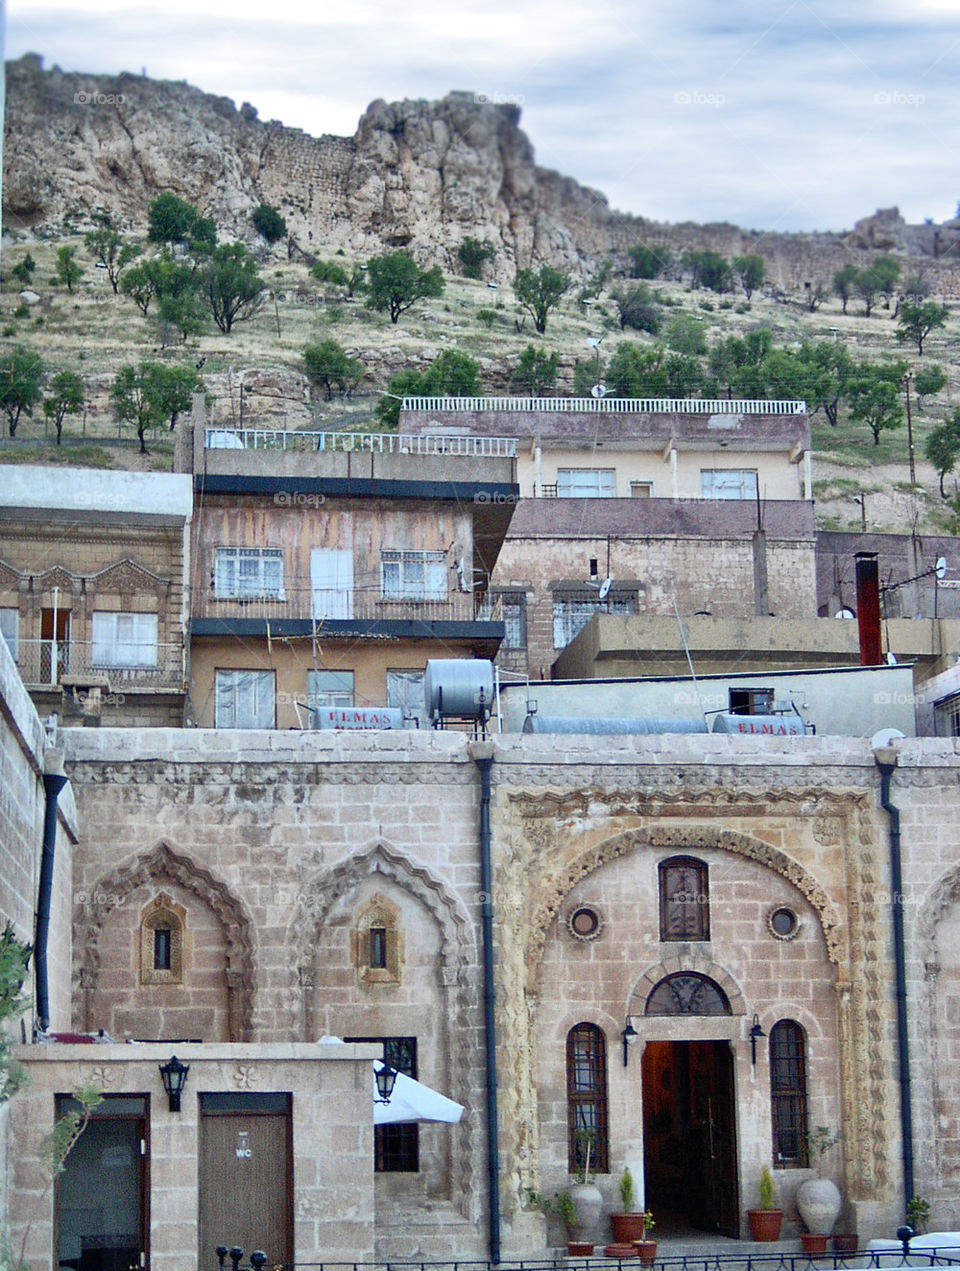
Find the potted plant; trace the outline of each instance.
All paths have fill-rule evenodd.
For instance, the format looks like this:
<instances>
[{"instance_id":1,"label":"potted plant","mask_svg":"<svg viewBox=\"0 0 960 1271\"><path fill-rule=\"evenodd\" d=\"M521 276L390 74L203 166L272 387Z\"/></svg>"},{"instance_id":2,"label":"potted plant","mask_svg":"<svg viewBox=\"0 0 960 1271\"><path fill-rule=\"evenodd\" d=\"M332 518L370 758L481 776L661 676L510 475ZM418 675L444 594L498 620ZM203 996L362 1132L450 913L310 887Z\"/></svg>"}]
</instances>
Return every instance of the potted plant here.
<instances>
[{"instance_id":1,"label":"potted plant","mask_svg":"<svg viewBox=\"0 0 960 1271\"><path fill-rule=\"evenodd\" d=\"M907 1222L913 1229L915 1234L922 1234L929 1220L931 1209L930 1204L921 1197L913 1196L906 1205L906 1214Z\"/></svg>"},{"instance_id":2,"label":"potted plant","mask_svg":"<svg viewBox=\"0 0 960 1271\"><path fill-rule=\"evenodd\" d=\"M610 1214L614 1243L631 1245L644 1239L646 1213L634 1211L634 1182L629 1166L624 1169L619 1185L622 1212Z\"/></svg>"},{"instance_id":3,"label":"potted plant","mask_svg":"<svg viewBox=\"0 0 960 1271\"><path fill-rule=\"evenodd\" d=\"M761 1170L758 1182L758 1192L759 1208L747 1210L752 1240L759 1242L775 1242L779 1237L782 1223L783 1211L777 1207L773 1177L769 1166L764 1165Z\"/></svg>"},{"instance_id":4,"label":"potted plant","mask_svg":"<svg viewBox=\"0 0 960 1271\"><path fill-rule=\"evenodd\" d=\"M600 1221L603 1205L603 1197L598 1187L590 1181L590 1163L595 1141L595 1131L583 1128L576 1130L576 1143L583 1153L582 1163L576 1174L576 1181L569 1190L576 1214L574 1222L568 1225L568 1231L572 1240L581 1243L591 1240Z\"/></svg>"},{"instance_id":5,"label":"potted plant","mask_svg":"<svg viewBox=\"0 0 960 1271\"><path fill-rule=\"evenodd\" d=\"M654 1229L655 1224L651 1210L647 1209L642 1213L643 1225L643 1233L640 1239L633 1242L640 1260L642 1264L651 1265L655 1260L658 1246L656 1240L647 1240L647 1233Z\"/></svg>"},{"instance_id":6,"label":"potted plant","mask_svg":"<svg viewBox=\"0 0 960 1271\"><path fill-rule=\"evenodd\" d=\"M804 1244L805 1250L809 1252L822 1252L826 1246L826 1239L832 1231L842 1209L842 1199L838 1188L831 1179L820 1177L822 1157L840 1141L840 1136L831 1132L828 1127L820 1126L807 1136L808 1149L811 1157L816 1157L815 1176L807 1179L799 1186L796 1196L797 1207L809 1234L823 1237L823 1249L811 1250Z\"/></svg>"},{"instance_id":7,"label":"potted plant","mask_svg":"<svg viewBox=\"0 0 960 1271\"><path fill-rule=\"evenodd\" d=\"M527 1197L530 1202L540 1208L548 1217L555 1214L565 1226L568 1237L567 1249L570 1256L591 1256L594 1251L594 1241L580 1238L583 1234L578 1208L570 1189L564 1189L554 1194L552 1200L528 1188Z\"/></svg>"}]
</instances>

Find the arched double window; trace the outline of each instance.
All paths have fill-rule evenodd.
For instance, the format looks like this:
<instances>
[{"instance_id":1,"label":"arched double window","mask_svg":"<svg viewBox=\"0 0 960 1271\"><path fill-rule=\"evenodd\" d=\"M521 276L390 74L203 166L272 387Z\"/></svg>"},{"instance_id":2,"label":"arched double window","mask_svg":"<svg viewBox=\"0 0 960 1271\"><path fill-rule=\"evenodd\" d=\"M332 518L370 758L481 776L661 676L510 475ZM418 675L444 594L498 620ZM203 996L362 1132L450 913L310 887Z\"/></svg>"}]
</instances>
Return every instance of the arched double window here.
<instances>
[{"instance_id":1,"label":"arched double window","mask_svg":"<svg viewBox=\"0 0 960 1271\"><path fill-rule=\"evenodd\" d=\"M729 1002L722 988L708 977L697 972L678 972L663 978L651 991L645 1005L645 1014L652 1016L695 1015L731 1015Z\"/></svg>"},{"instance_id":2,"label":"arched double window","mask_svg":"<svg viewBox=\"0 0 960 1271\"><path fill-rule=\"evenodd\" d=\"M793 1020L780 1020L771 1028L769 1040L773 1157L776 1168L799 1168L808 1166L805 1037L802 1027Z\"/></svg>"},{"instance_id":3,"label":"arched double window","mask_svg":"<svg viewBox=\"0 0 960 1271\"><path fill-rule=\"evenodd\" d=\"M608 1124L606 1050L604 1033L596 1025L584 1022L574 1026L568 1033L566 1053L568 1130L568 1164L571 1174L584 1168L589 1144L591 1169L598 1173L608 1173Z\"/></svg>"},{"instance_id":4,"label":"arched double window","mask_svg":"<svg viewBox=\"0 0 960 1271\"><path fill-rule=\"evenodd\" d=\"M185 919L186 913L183 907L174 903L168 895L162 893L141 913L140 938L140 981L141 985L179 984L183 982L183 954Z\"/></svg>"}]
</instances>

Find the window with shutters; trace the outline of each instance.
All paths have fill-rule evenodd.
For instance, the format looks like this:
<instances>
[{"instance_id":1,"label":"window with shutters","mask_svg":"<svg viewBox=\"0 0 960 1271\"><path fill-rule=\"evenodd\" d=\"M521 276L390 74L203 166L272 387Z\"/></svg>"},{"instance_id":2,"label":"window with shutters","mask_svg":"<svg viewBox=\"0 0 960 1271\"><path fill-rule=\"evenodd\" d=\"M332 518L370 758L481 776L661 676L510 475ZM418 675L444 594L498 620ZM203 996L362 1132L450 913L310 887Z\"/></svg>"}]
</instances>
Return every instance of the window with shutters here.
<instances>
[{"instance_id":1,"label":"window with shutters","mask_svg":"<svg viewBox=\"0 0 960 1271\"><path fill-rule=\"evenodd\" d=\"M708 869L704 862L688 857L674 857L659 863L660 941L706 941L710 939L709 918Z\"/></svg>"}]
</instances>

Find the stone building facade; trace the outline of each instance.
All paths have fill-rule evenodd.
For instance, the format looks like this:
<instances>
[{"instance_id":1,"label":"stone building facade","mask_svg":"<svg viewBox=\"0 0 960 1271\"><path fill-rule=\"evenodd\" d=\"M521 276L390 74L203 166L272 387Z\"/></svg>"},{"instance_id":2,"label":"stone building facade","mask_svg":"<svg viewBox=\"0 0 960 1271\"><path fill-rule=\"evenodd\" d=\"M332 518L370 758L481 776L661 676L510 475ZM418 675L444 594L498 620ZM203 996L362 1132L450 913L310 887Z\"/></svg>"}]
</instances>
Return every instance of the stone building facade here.
<instances>
[{"instance_id":1,"label":"stone building facade","mask_svg":"<svg viewBox=\"0 0 960 1271\"><path fill-rule=\"evenodd\" d=\"M890 823L880 804L878 758L864 739L829 737L500 737L484 744L455 733L342 734L153 730L148 734L87 728L65 739L83 835L75 856L75 1023L86 1030L103 1020L151 1045L197 1037L196 1057L247 1042L250 1054L336 1035L415 1048L417 1076L466 1105L459 1127L420 1126L414 1145L376 1140L374 1247L379 1258L485 1257L488 1247L480 914L492 903L495 957L499 1175L503 1250L519 1257L560 1238L528 1200L528 1187L547 1195L567 1183L583 1115L597 1129L598 1179L608 1211L615 1209L619 1174L629 1164L654 1210L715 1231L741 1232L763 1163L773 1164L790 1231L797 1230L792 1194L811 1166L775 1097L785 1033L802 1065L803 1100L790 1106L805 1126L828 1125L843 1138L823 1164L845 1194L845 1222L865 1236L888 1233L902 1218L903 1191L890 929ZM949 1224L958 1164L955 995L960 956L952 931L960 894L960 859L953 841L960 760L954 741L900 741L890 796L901 812L907 929L907 1004L917 1141L936 1145L917 1160L915 1191L933 1202L933 1226ZM144 933L160 910L181 941L177 984L144 979ZM490 759L493 895L481 891L481 766ZM298 1260L322 1260L331 1237L312 1231L297 1237ZM587 1092L570 1088L571 1057L588 1054L595 1085ZM186 1191L153 1221L190 1221ZM718 1155L703 1166L711 1133ZM677 1164L698 1161L697 1179Z\"/></svg>"}]
</instances>

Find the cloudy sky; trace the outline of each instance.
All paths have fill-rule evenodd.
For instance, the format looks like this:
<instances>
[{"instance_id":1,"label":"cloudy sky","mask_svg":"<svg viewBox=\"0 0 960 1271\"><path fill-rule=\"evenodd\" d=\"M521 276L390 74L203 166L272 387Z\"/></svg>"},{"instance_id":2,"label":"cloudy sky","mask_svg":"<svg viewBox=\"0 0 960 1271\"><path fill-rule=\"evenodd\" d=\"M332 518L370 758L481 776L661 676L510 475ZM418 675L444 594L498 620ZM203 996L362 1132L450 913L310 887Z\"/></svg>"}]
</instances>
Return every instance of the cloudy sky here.
<instances>
[{"instance_id":1,"label":"cloudy sky","mask_svg":"<svg viewBox=\"0 0 960 1271\"><path fill-rule=\"evenodd\" d=\"M948 219L960 200L960 118L956 89L960 51L960 2L949 0L459 0L318 0L274 6L258 0L7 0L6 56L35 51L67 71L112 73L145 71L154 78L184 79L208 92L255 104L261 116L316 133L352 134L363 110L373 99L436 98L455 88L518 104L539 162L605 192L614 208L663 220L727 221L762 229L842 229L879 207L898 205L909 221Z\"/></svg>"}]
</instances>

